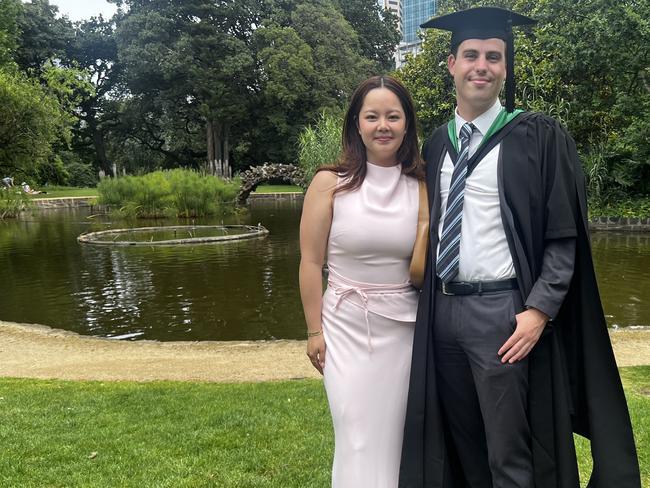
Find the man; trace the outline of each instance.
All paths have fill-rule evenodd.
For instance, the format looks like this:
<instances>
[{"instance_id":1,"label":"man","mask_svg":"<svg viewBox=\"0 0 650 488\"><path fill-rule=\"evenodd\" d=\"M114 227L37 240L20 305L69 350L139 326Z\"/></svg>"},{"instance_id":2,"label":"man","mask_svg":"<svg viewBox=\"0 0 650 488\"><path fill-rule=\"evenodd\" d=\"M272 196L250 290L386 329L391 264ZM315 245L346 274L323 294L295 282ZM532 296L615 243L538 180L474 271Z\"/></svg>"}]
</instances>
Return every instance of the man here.
<instances>
[{"instance_id":1,"label":"man","mask_svg":"<svg viewBox=\"0 0 650 488\"><path fill-rule=\"evenodd\" d=\"M448 66L456 88L457 108L453 121L436 130L423 147L431 206L430 245L425 283L421 295L416 326L400 480L400 487L541 488L580 488L572 431L591 438L594 467L589 488L640 488L640 476L630 421L599 298L589 246L583 177L573 140L559 124L549 117L514 110L514 58L512 26L535 23L532 19L498 8L475 8L432 19L422 26L453 31ZM497 96L506 81L506 108L502 107Z\"/></svg>"}]
</instances>

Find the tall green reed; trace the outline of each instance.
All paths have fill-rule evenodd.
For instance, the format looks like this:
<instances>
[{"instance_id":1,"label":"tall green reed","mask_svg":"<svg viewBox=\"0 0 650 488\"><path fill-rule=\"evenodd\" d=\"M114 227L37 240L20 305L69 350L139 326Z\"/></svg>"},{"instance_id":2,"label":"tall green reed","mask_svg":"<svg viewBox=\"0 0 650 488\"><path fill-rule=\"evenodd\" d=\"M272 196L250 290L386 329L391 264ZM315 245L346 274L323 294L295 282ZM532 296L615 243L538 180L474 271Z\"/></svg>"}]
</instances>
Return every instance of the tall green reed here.
<instances>
[{"instance_id":1,"label":"tall green reed","mask_svg":"<svg viewBox=\"0 0 650 488\"><path fill-rule=\"evenodd\" d=\"M31 207L32 205L29 197L17 188L11 189L0 189L0 220L7 218L16 218L20 212Z\"/></svg>"},{"instance_id":2,"label":"tall green reed","mask_svg":"<svg viewBox=\"0 0 650 488\"><path fill-rule=\"evenodd\" d=\"M199 217L213 215L227 207L233 205L238 187L237 183L226 181L214 176L200 174L195 171L184 169L176 169L165 171L157 171L140 176L129 176L113 179L104 179L98 184L99 203L115 207L117 213L125 217L148 218L171 217Z\"/></svg>"}]
</instances>

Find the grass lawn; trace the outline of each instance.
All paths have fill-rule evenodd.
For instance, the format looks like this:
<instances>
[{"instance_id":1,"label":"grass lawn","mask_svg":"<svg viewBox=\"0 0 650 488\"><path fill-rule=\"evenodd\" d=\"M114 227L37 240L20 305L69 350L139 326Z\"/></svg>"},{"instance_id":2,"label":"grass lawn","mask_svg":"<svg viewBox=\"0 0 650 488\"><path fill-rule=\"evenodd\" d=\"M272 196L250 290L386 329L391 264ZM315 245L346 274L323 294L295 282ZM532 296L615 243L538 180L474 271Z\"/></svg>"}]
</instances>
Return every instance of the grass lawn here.
<instances>
[{"instance_id":1,"label":"grass lawn","mask_svg":"<svg viewBox=\"0 0 650 488\"><path fill-rule=\"evenodd\" d=\"M246 384L85 382L0 379L0 487L213 487L288 488L327 487L333 446L330 419L321 382L316 380ZM650 366L622 369L642 465L643 486L650 486L650 416L646 415L650 406ZM588 469L587 452L580 450L581 470Z\"/></svg>"},{"instance_id":2,"label":"grass lawn","mask_svg":"<svg viewBox=\"0 0 650 488\"><path fill-rule=\"evenodd\" d=\"M46 194L40 194L31 196L34 199L52 198L65 197L86 197L88 196L97 197L98 193L96 188L87 188L65 187L54 186L50 187L36 188L39 190L46 191Z\"/></svg>"},{"instance_id":3,"label":"grass lawn","mask_svg":"<svg viewBox=\"0 0 650 488\"><path fill-rule=\"evenodd\" d=\"M303 191L301 187L292 185L260 185L256 188L255 193L302 193Z\"/></svg>"}]
</instances>

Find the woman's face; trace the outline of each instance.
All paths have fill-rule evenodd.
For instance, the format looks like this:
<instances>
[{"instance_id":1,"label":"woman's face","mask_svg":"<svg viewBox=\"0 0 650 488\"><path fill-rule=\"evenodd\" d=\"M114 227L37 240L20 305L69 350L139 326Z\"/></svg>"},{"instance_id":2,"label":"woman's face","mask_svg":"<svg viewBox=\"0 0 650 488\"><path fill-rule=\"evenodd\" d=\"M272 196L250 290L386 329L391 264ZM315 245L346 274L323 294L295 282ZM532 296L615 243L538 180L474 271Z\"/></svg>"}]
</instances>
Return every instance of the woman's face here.
<instances>
[{"instance_id":1,"label":"woman's face","mask_svg":"<svg viewBox=\"0 0 650 488\"><path fill-rule=\"evenodd\" d=\"M366 149L366 156L368 161L377 165L390 166L397 164L396 154L402 143L406 129L406 120L403 108L397 96L390 90L386 88L375 88L368 92L365 97L358 118L358 129Z\"/></svg>"}]
</instances>

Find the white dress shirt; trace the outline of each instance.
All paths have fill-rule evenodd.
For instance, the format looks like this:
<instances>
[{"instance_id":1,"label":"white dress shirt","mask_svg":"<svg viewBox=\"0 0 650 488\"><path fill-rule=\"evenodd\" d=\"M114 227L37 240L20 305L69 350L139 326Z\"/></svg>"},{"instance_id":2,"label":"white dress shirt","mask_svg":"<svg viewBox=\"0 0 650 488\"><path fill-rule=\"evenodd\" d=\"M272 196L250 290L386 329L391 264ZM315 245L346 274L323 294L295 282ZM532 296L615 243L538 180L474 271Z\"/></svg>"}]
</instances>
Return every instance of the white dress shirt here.
<instances>
[{"instance_id":1,"label":"white dress shirt","mask_svg":"<svg viewBox=\"0 0 650 488\"><path fill-rule=\"evenodd\" d=\"M454 281L488 281L508 279L516 276L501 217L497 174L500 146L500 142L483 157L466 180L461 231L459 272ZM491 108L472 121L476 128L470 139L470 157L475 153L493 122L503 109L498 99ZM440 176L441 217L439 223L438 236L442 233L448 194L453 168L451 157L447 154L443 163ZM462 127L467 121L462 118L456 109L455 119L457 141Z\"/></svg>"}]
</instances>

